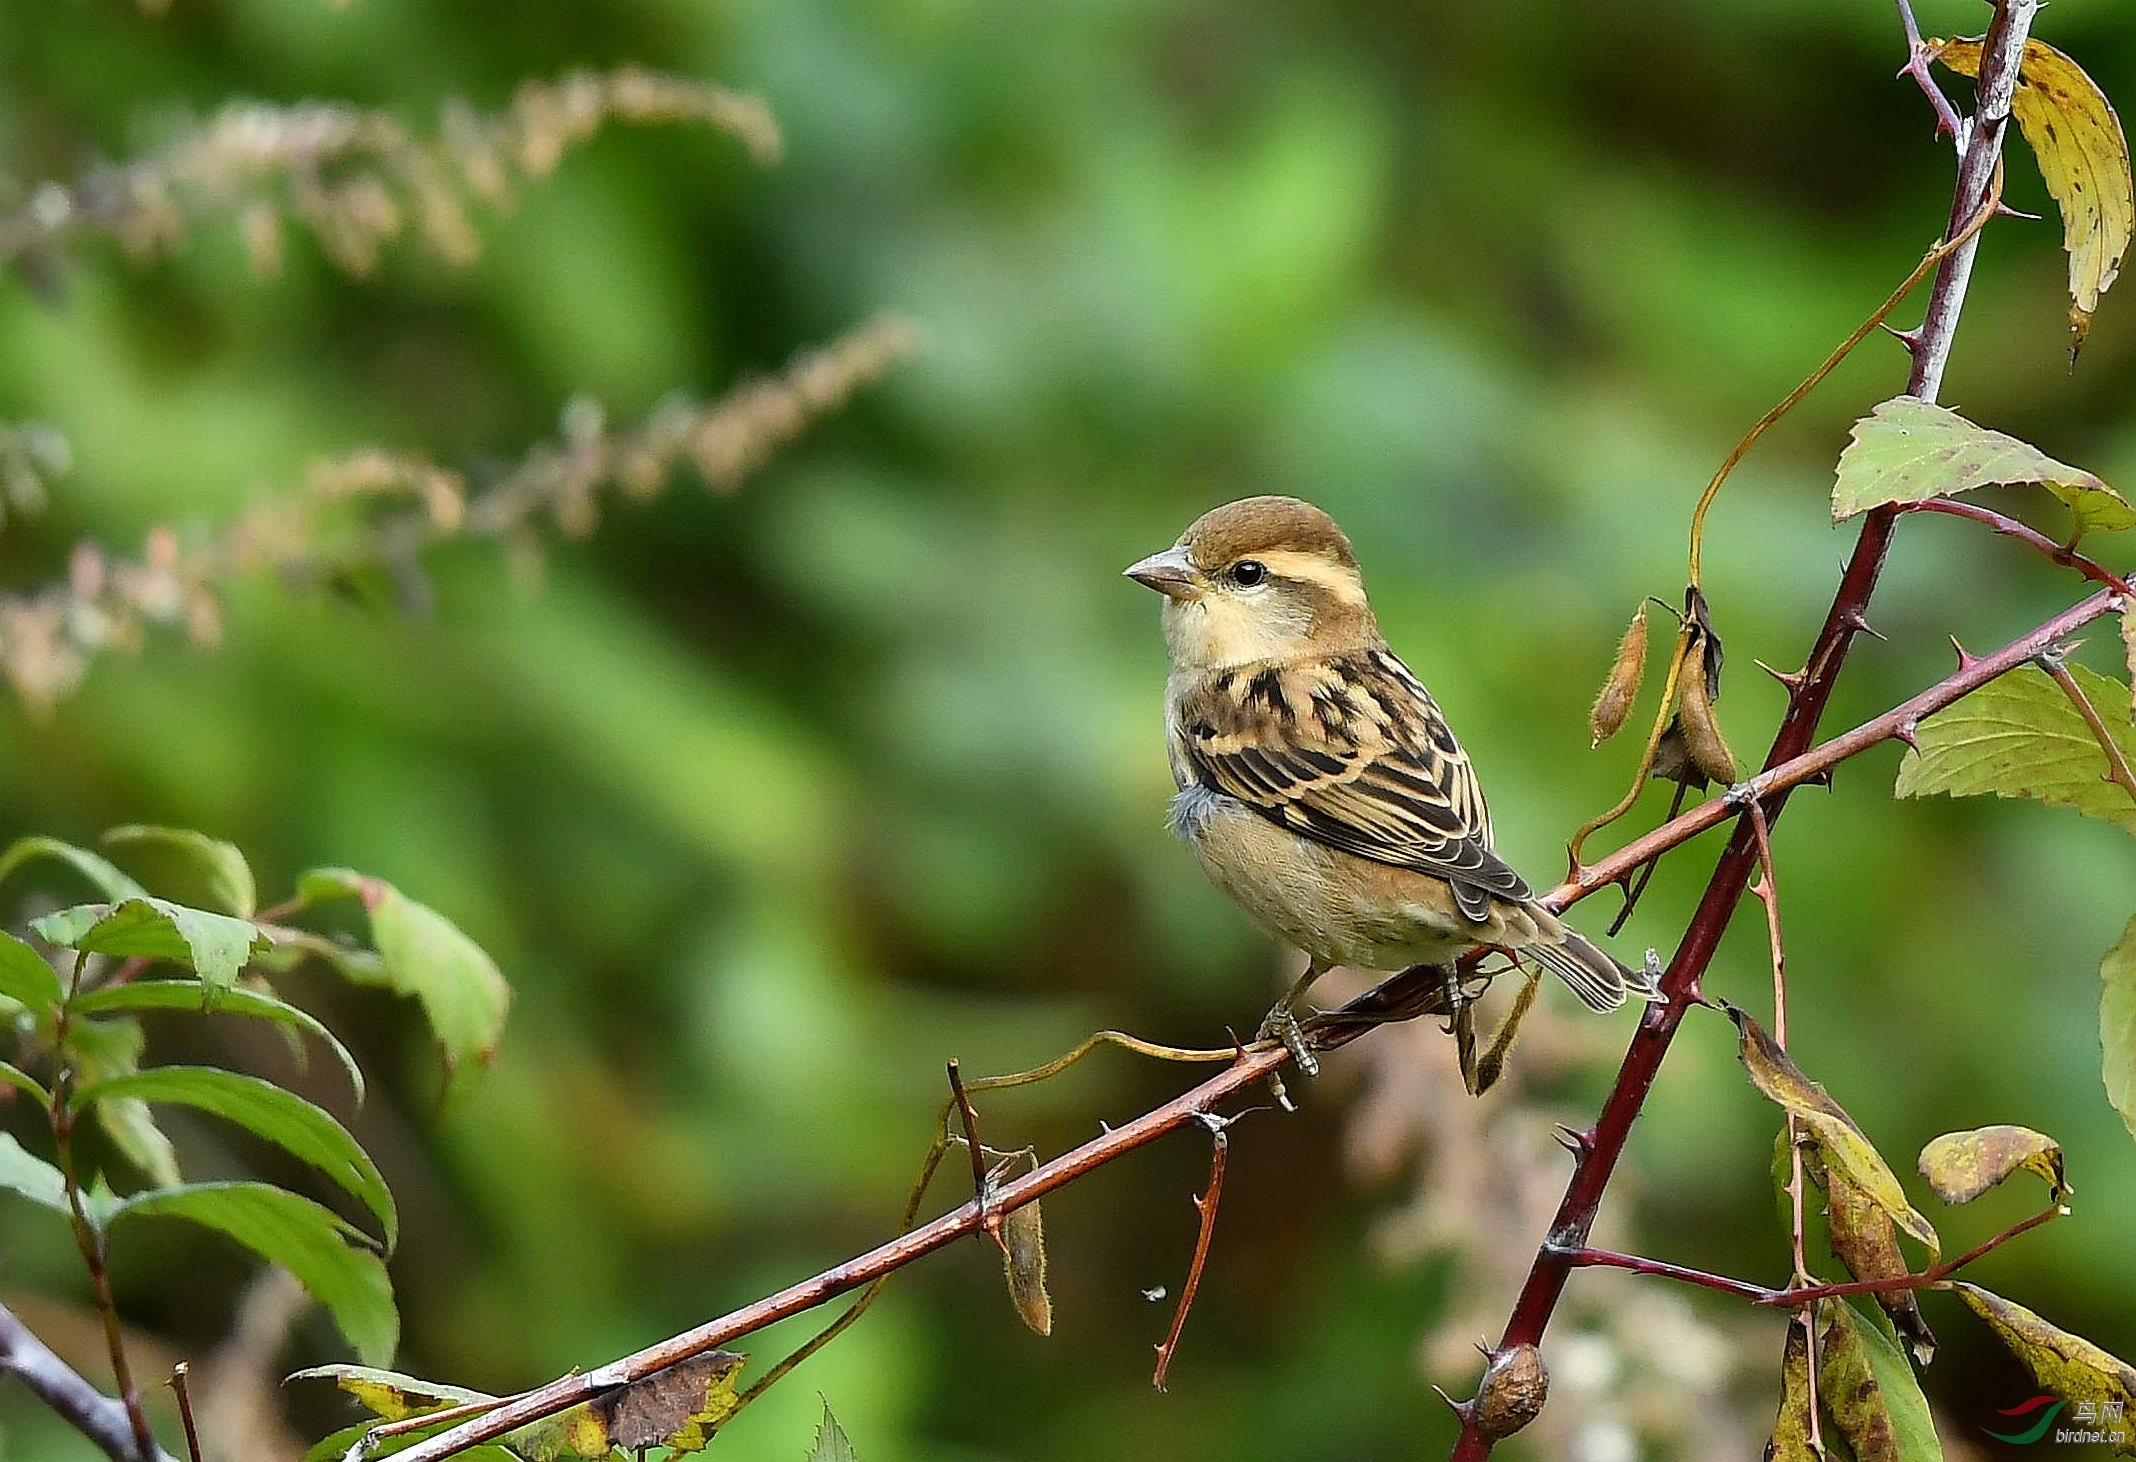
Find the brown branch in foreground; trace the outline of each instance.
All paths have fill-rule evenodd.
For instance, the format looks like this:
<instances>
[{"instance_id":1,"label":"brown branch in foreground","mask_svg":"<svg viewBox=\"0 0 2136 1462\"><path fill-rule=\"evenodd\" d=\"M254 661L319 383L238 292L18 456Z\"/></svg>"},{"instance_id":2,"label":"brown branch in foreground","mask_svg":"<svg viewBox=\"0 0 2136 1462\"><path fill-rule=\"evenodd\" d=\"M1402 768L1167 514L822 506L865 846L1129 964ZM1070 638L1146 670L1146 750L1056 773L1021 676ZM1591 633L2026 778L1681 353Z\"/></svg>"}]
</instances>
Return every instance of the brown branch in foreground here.
<instances>
[{"instance_id":1,"label":"brown branch in foreground","mask_svg":"<svg viewBox=\"0 0 2136 1462\"><path fill-rule=\"evenodd\" d=\"M1189 1268L1173 1318L1164 1341L1156 1347L1157 1361L1152 1377L1152 1386L1159 1391L1167 1390L1168 1373L1175 1356L1184 1325L1200 1286L1211 1244L1228 1153L1228 1137L1225 1120L1204 1112L1198 1118L1210 1130L1212 1145L1211 1162L1208 1183L1204 1194L1192 1199L1199 1218L1198 1232Z\"/></svg>"},{"instance_id":2,"label":"brown branch in foreground","mask_svg":"<svg viewBox=\"0 0 2136 1462\"><path fill-rule=\"evenodd\" d=\"M578 1403L606 1388L628 1383L882 1278L981 1228L978 1205L971 1201L925 1225L909 1229L879 1247L759 1300L588 1373L568 1376L509 1400L488 1415L397 1454L402 1462L437 1462ZM1686 813L1541 897L1553 911L1561 911L1612 883L1643 860L1690 839L1737 811L1736 796L1768 798L1890 738L1906 726L2036 657L2040 651L2114 609L2116 595L2105 589L1988 656L1968 659L1954 674L1895 709ZM1239 1051L1225 1070L1174 1099L999 1188L992 1204L1001 1214L1048 1194L1190 1122L1265 1079L1290 1059L1279 1043ZM1434 969L1421 967L1394 975L1338 1009L1304 1022L1316 1049L1337 1048L1381 1023L1438 1012L1444 1000L1443 977ZM1075 1056L1108 1042L1177 1059L1221 1057L1231 1053L1175 1052L1108 1032L1082 1043ZM1019 1078L978 1078L967 1081L968 1090L984 1090ZM1038 1070L1049 1073L1064 1065L1058 1060Z\"/></svg>"},{"instance_id":3,"label":"brown branch in foreground","mask_svg":"<svg viewBox=\"0 0 2136 1462\"><path fill-rule=\"evenodd\" d=\"M1739 819L1661 981L1664 1002L1648 1007L1580 1154L1550 1229L1543 1239L1493 1355L1541 1343L1572 1270L1559 1251L1584 1246L1614 1171L1683 1018L1742 897L1756 862L1748 819ZM1866 612L1889 550L1897 514L1888 508L1869 512L1764 763L1769 770L1809 751L1854 637L1866 626ZM1976 94L1979 102L1961 153L1946 230L1952 236L1981 210L1993 191L2027 37L2040 0L1999 0L1985 38ZM1932 403L1938 394L1977 252L1978 233L1940 263L1920 327L1903 337L1912 355L1907 392ZM1467 1416L1451 1462L1484 1462L1493 1443ZM1768 798L1753 790L1771 821L1784 812L1786 793ZM2100 594L2101 608L2115 596Z\"/></svg>"},{"instance_id":4,"label":"brown branch in foreground","mask_svg":"<svg viewBox=\"0 0 2136 1462\"><path fill-rule=\"evenodd\" d=\"M1789 1309L1808 1306L1822 1300L1858 1294L1888 1293L1937 1287L1961 1269L2022 1234L2070 1211L2059 1203L2013 1225L1954 1258L1915 1273L1829 1284L1799 1284L1777 1289L1658 1260L1593 1248L1560 1249L1553 1251L1571 1267L1609 1267L1645 1275L1667 1278L1726 1293L1762 1306Z\"/></svg>"},{"instance_id":5,"label":"brown branch in foreground","mask_svg":"<svg viewBox=\"0 0 2136 1462\"><path fill-rule=\"evenodd\" d=\"M170 1456L154 1446L142 1453L127 1409L71 1368L5 1307L0 1307L0 1375L13 1377L114 1462L175 1462Z\"/></svg>"},{"instance_id":6,"label":"brown branch in foreground","mask_svg":"<svg viewBox=\"0 0 2136 1462\"><path fill-rule=\"evenodd\" d=\"M2043 651L2036 660L2061 687L2089 728L2105 754L2109 770L2105 780L2116 782L2136 800L2136 779L2120 747L2081 686L2069 671L2062 655L2058 650Z\"/></svg>"}]
</instances>

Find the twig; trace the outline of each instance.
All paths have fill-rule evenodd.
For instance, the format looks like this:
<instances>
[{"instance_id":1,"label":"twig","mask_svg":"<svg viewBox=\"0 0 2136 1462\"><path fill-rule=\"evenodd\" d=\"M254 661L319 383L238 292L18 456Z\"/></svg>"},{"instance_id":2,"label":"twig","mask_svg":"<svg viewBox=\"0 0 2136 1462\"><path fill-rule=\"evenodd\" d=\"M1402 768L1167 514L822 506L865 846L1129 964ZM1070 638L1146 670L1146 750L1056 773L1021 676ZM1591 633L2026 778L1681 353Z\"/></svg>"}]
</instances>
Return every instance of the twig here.
<instances>
[{"instance_id":1,"label":"twig","mask_svg":"<svg viewBox=\"0 0 2136 1462\"><path fill-rule=\"evenodd\" d=\"M958 1061L952 1057L947 1063L947 1073L953 1099L957 1105L971 1162L974 1200L979 1204L983 1228L1005 1252L1005 1245L1001 1237L999 1216L991 1210L988 1200L990 1186L987 1175L985 1158L978 1129L977 1114L966 1091L961 1075Z\"/></svg>"},{"instance_id":2,"label":"twig","mask_svg":"<svg viewBox=\"0 0 2136 1462\"><path fill-rule=\"evenodd\" d=\"M204 1462L189 1392L189 1363L182 1361L175 1365L168 1383L174 1393L186 1440L190 1462Z\"/></svg>"},{"instance_id":3,"label":"twig","mask_svg":"<svg viewBox=\"0 0 2136 1462\"><path fill-rule=\"evenodd\" d=\"M1936 497L1905 505L1903 511L1940 513L1970 519L1988 526L1999 535L2011 537L2032 547L2057 563L2076 570L2092 581L2113 588L2125 597L2136 600L2136 589L2132 589L2128 581L2074 550L2072 546L2060 543L2016 519L1977 504L1944 497Z\"/></svg>"},{"instance_id":4,"label":"twig","mask_svg":"<svg viewBox=\"0 0 2136 1462\"><path fill-rule=\"evenodd\" d=\"M1962 151L1965 144L1964 118L1933 78L1929 68L1931 49L1924 40L1908 0L1895 0L1905 30L1909 51L1908 61L1897 74L1913 77L1936 113L1938 138L1948 135Z\"/></svg>"},{"instance_id":5,"label":"twig","mask_svg":"<svg viewBox=\"0 0 2136 1462\"><path fill-rule=\"evenodd\" d=\"M1756 857L1748 819L1739 819L1663 980L1665 1002L1648 1008L1594 1125L1497 1348L1540 1343L1571 1270L1558 1251L1583 1245L1622 1151L1695 990L1749 881ZM1809 749L1852 640L1865 624L1865 612L1886 556L1897 513L1882 508L1869 513L1765 763L1768 770L1800 756ZM1993 189L2026 37L2040 0L2000 0L1983 45L1977 111L1962 152L1947 230L1952 237L1979 212ZM1906 337L1913 359L1907 391L1929 402L1936 397L1968 286L1978 233L1940 261L1920 329ZM1451 1462L1483 1462L1493 1444L1467 1417ZM1785 792L1768 797L1754 790L1770 820L1785 808ZM2103 593L2093 600L2102 614L2113 596Z\"/></svg>"},{"instance_id":6,"label":"twig","mask_svg":"<svg viewBox=\"0 0 2136 1462\"><path fill-rule=\"evenodd\" d=\"M2039 664L2056 680L2086 723L2105 754L2109 770L2104 780L2116 782L2136 800L2136 779L2120 747L2084 691L2069 670L2061 653L2049 649L2036 657Z\"/></svg>"},{"instance_id":7,"label":"twig","mask_svg":"<svg viewBox=\"0 0 2136 1462\"><path fill-rule=\"evenodd\" d=\"M867 1284L981 1228L978 1205L969 1201L957 1209L846 1262L781 1291L598 1369L558 1379L480 1417L396 1454L404 1462L435 1462L572 1406L607 1388L626 1384ZM1280 1043L1246 1050L1224 1071L1168 1102L999 1188L994 1203L1004 1214L1074 1181L1184 1125L1259 1082L1291 1058ZM1360 1031L1325 1031L1319 1043L1340 1046Z\"/></svg>"},{"instance_id":8,"label":"twig","mask_svg":"<svg viewBox=\"0 0 2136 1462\"><path fill-rule=\"evenodd\" d=\"M1866 1280L1772 1288L1663 1261L1601 1249L1553 1247L1552 1252L1570 1267L1610 1267L1644 1275L1667 1278L1726 1293L1762 1306L1793 1309L1836 1297L1932 1288L1945 1282L1951 1275L2018 1236L2069 1211L2058 1204L2018 1222L1960 1255L1919 1272Z\"/></svg>"},{"instance_id":9,"label":"twig","mask_svg":"<svg viewBox=\"0 0 2136 1462\"><path fill-rule=\"evenodd\" d=\"M1769 826L1761 805L1753 798L1747 809L1756 841L1760 874L1750 890L1765 907L1773 985L1773 1040L1783 1051L1787 1045L1788 1013L1785 954L1779 910L1776 871L1771 846ZM1790 1170L1786 1191L1790 1202L1792 1277L1796 1287L1812 1284L1806 1253L1806 1186L1801 1124L1794 1110L1785 1114L1785 1131L1789 1148ZM1823 1455L1819 1398L1819 1339L1814 1308L1806 1303L1797 1315L1805 1334L1807 1436L1812 1454Z\"/></svg>"},{"instance_id":10,"label":"twig","mask_svg":"<svg viewBox=\"0 0 2136 1462\"><path fill-rule=\"evenodd\" d=\"M907 1227L892 1241L757 1302L587 1374L568 1377L512 1399L480 1422L430 1439L400 1455L408 1462L435 1462L578 1403L608 1386L624 1384L868 1284L870 1292L833 1326L843 1328L887 1275L980 1228L976 1204L968 1203L920 1228ZM1055 1074L1101 1045L1114 1044L1170 1059L1225 1059L1227 1069L1166 1104L1005 1185L994 1197L1001 1213L1062 1187L1158 1138L1259 1082L1290 1059L1280 1043L1233 1052L1172 1051L1117 1032L1101 1032L1066 1056L1028 1073L967 1080L967 1091L989 1090ZM1967 658L1956 673L1900 706L1807 753L1776 763L1738 790L1768 803L1846 759L1903 733L1902 729L2037 656L2040 651L2114 609L2117 596L2104 589L1992 654ZM1443 981L1437 970L1421 967L1392 976L1337 1010L1321 1013L1304 1023L1317 1049L1334 1048L1391 1019L1435 1013L1443 1000ZM1544 905L1558 912L1614 882L1646 859L1681 844L1740 810L1733 791L1702 804L1541 896ZM1584 1250L1545 1245L1544 1254L1562 1271L1576 1266L1564 1256ZM938 1163L946 1141L930 1157Z\"/></svg>"},{"instance_id":11,"label":"twig","mask_svg":"<svg viewBox=\"0 0 2136 1462\"><path fill-rule=\"evenodd\" d=\"M114 1462L174 1462L158 1447L142 1453L128 1410L70 1367L10 1311L0 1306L0 1375L12 1375L43 1403Z\"/></svg>"},{"instance_id":12,"label":"twig","mask_svg":"<svg viewBox=\"0 0 2136 1462\"><path fill-rule=\"evenodd\" d=\"M1225 1120L1202 1112L1198 1117L1210 1131L1212 1144L1210 1172L1205 1194L1192 1199L1199 1217L1199 1226L1189 1270L1165 1340L1156 1347L1157 1360L1151 1384L1159 1391L1168 1390L1167 1379L1187 1317L1199 1288L1211 1244L1228 1153L1228 1137Z\"/></svg>"}]
</instances>

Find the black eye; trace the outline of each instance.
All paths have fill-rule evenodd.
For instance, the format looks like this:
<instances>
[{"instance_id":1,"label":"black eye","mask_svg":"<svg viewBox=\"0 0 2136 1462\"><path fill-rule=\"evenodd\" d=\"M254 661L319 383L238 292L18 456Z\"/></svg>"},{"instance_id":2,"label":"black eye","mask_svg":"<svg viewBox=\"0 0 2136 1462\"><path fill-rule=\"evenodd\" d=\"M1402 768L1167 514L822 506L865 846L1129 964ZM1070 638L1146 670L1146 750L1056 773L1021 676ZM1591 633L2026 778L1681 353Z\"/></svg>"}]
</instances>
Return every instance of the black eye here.
<instances>
[{"instance_id":1,"label":"black eye","mask_svg":"<svg viewBox=\"0 0 2136 1462\"><path fill-rule=\"evenodd\" d=\"M1258 561L1249 559L1240 561L1234 565L1230 571L1230 576L1234 583L1241 587L1250 588L1262 583L1267 576L1267 567Z\"/></svg>"}]
</instances>

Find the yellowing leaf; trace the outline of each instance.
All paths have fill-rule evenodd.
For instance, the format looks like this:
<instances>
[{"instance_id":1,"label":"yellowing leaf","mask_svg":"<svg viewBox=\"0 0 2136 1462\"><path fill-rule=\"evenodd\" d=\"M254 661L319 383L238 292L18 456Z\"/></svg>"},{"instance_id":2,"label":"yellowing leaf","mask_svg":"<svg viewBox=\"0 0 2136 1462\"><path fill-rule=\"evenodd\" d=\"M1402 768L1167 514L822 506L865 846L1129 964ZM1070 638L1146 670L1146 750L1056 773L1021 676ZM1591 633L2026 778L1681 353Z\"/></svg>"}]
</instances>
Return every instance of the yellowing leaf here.
<instances>
[{"instance_id":1,"label":"yellowing leaf","mask_svg":"<svg viewBox=\"0 0 2136 1462\"><path fill-rule=\"evenodd\" d=\"M1819 1378L1822 1407L1860 1462L1939 1462L1943 1455L1926 1402L1913 1371L1889 1335L1844 1300L1835 1298L1816 1306L1827 1327L1821 1332Z\"/></svg>"},{"instance_id":2,"label":"yellowing leaf","mask_svg":"<svg viewBox=\"0 0 2136 1462\"><path fill-rule=\"evenodd\" d=\"M1912 1272L1898 1244L1896 1229L1890 1217L1849 1179L1816 1163L1813 1167L1827 1191L1827 1233L1830 1249L1857 1280L1892 1278ZM1937 1342L1920 1309L1916 1294L1908 1289L1877 1293L1874 1297L1904 1336L1917 1359L1926 1366L1933 1358Z\"/></svg>"},{"instance_id":3,"label":"yellowing leaf","mask_svg":"<svg viewBox=\"0 0 2136 1462\"><path fill-rule=\"evenodd\" d=\"M376 1367L344 1363L324 1365L298 1371L285 1380L329 1379L382 1420L391 1422L466 1404L495 1400L489 1394L440 1383L435 1383Z\"/></svg>"},{"instance_id":4,"label":"yellowing leaf","mask_svg":"<svg viewBox=\"0 0 2136 1462\"><path fill-rule=\"evenodd\" d=\"M1035 1200L1004 1215L1001 1226L1005 1275L1010 1296L1026 1326L1041 1336L1051 1335L1052 1307L1046 1284L1047 1258L1039 1203Z\"/></svg>"},{"instance_id":5,"label":"yellowing leaf","mask_svg":"<svg viewBox=\"0 0 2136 1462\"><path fill-rule=\"evenodd\" d=\"M733 1351L713 1350L675 1363L636 1382L611 1389L578 1406L510 1434L510 1450L535 1462L558 1462L564 1458L605 1459L618 1447L627 1453L658 1445L678 1454L701 1451L737 1406L735 1381L746 1357Z\"/></svg>"},{"instance_id":6,"label":"yellowing leaf","mask_svg":"<svg viewBox=\"0 0 2136 1462\"><path fill-rule=\"evenodd\" d=\"M1918 751L1909 751L1901 761L1894 792L1900 798L1935 794L2028 797L2115 822L2136 834L2136 804L2122 788L2106 780L2107 760L2093 733L2059 685L2042 670L2028 665L1996 679L1947 709L1923 721L1917 729ZM2095 707L2128 697L2128 688L2079 665L2068 669ZM2136 729L2108 726L2124 755L2136 761Z\"/></svg>"},{"instance_id":7,"label":"yellowing leaf","mask_svg":"<svg viewBox=\"0 0 2136 1462\"><path fill-rule=\"evenodd\" d=\"M1963 1132L1945 1134L1932 1139L1921 1151L1917 1167L1941 1200L1954 1204L1968 1203L2018 1170L2032 1171L2048 1183L2056 1201L2061 1201L2071 1190L2066 1181L2062 1149L2052 1138L2026 1127L2011 1125L1995 1125Z\"/></svg>"},{"instance_id":8,"label":"yellowing leaf","mask_svg":"<svg viewBox=\"0 0 2136 1462\"><path fill-rule=\"evenodd\" d=\"M1767 1462L1819 1462L1810 1442L1810 1404L1806 1338L1801 1324L1790 1321L1783 1363L1783 1395L1769 1444L1764 1455Z\"/></svg>"},{"instance_id":9,"label":"yellowing leaf","mask_svg":"<svg viewBox=\"0 0 2136 1462\"><path fill-rule=\"evenodd\" d=\"M2103 1078L2109 1099L2132 1135L2136 1137L2136 919L2132 919L2117 944L2106 954L2101 967L2100 1033L2103 1052Z\"/></svg>"},{"instance_id":10,"label":"yellowing leaf","mask_svg":"<svg viewBox=\"0 0 2136 1462\"><path fill-rule=\"evenodd\" d=\"M1739 1055L1754 1084L1771 1099L1798 1118L1815 1139L1826 1167L1844 1177L1909 1235L1935 1255L1941 1252L1934 1227L1910 1204L1896 1175L1854 1122L1820 1085L1807 1077L1751 1016L1735 1006L1723 1004L1740 1033Z\"/></svg>"},{"instance_id":11,"label":"yellowing leaf","mask_svg":"<svg viewBox=\"0 0 2136 1462\"><path fill-rule=\"evenodd\" d=\"M1872 508L1956 495L1987 486L2037 484L2045 487L2075 514L2075 537L2092 530L2115 531L2136 526L2136 509L2093 473L2060 462L2015 437L1978 426L1948 408L1907 395L1882 402L1852 427L1850 443L1839 459L1832 501L1835 522Z\"/></svg>"},{"instance_id":12,"label":"yellowing leaf","mask_svg":"<svg viewBox=\"0 0 2136 1462\"><path fill-rule=\"evenodd\" d=\"M1970 1283L1954 1282L1952 1286L1968 1306L1983 1318L2016 1357L2026 1365L2042 1390L2072 1401L2118 1403L2125 1416L2136 1409L2136 1369L2087 1340L2058 1328L2031 1311ZM2136 1455L2136 1440L2125 1440L2113 1449L2121 1455ZM2133 1435L2123 1427L2124 1438Z\"/></svg>"},{"instance_id":13,"label":"yellowing leaf","mask_svg":"<svg viewBox=\"0 0 2136 1462\"><path fill-rule=\"evenodd\" d=\"M2114 282L2136 226L2136 184L2132 184L2128 144L2117 115L2105 95L2074 60L2044 42L2027 39L2012 109L2063 217L2071 299L2072 355L2081 347L2101 295ZM1982 42L1962 39L1938 43L1937 59L1959 74L1977 78Z\"/></svg>"}]
</instances>

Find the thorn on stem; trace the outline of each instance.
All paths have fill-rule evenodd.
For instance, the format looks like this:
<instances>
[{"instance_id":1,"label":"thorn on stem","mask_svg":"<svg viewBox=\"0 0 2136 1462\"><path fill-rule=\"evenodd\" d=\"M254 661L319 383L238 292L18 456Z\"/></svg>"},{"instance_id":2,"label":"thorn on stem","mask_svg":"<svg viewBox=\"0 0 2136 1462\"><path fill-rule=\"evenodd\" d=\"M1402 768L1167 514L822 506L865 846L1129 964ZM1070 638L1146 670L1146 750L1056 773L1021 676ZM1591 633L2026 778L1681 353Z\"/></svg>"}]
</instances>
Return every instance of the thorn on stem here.
<instances>
[{"instance_id":1,"label":"thorn on stem","mask_svg":"<svg viewBox=\"0 0 2136 1462\"><path fill-rule=\"evenodd\" d=\"M1980 663L1979 657L1972 655L1954 636L1950 636L1950 642L1958 657L1959 670L1963 672L1968 671Z\"/></svg>"},{"instance_id":2,"label":"thorn on stem","mask_svg":"<svg viewBox=\"0 0 2136 1462\"><path fill-rule=\"evenodd\" d=\"M1917 736L1917 722L1908 720L1900 723L1893 733L1894 737L1900 740L1915 752L1919 752L1920 748Z\"/></svg>"},{"instance_id":3,"label":"thorn on stem","mask_svg":"<svg viewBox=\"0 0 2136 1462\"><path fill-rule=\"evenodd\" d=\"M1995 216L2012 218L2030 221L2041 221L2041 215L2025 212L2014 208L2003 202L1998 200L1995 210Z\"/></svg>"},{"instance_id":4,"label":"thorn on stem","mask_svg":"<svg viewBox=\"0 0 2136 1462\"><path fill-rule=\"evenodd\" d=\"M1790 672L1781 671L1761 660L1754 660L1754 664L1787 689L1791 697L1798 693L1807 680L1806 671Z\"/></svg>"},{"instance_id":5,"label":"thorn on stem","mask_svg":"<svg viewBox=\"0 0 2136 1462\"><path fill-rule=\"evenodd\" d=\"M1880 641L1885 641L1887 637L1868 624L1859 608L1849 608L1842 617L1842 623L1851 631L1868 635Z\"/></svg>"},{"instance_id":6,"label":"thorn on stem","mask_svg":"<svg viewBox=\"0 0 2136 1462\"><path fill-rule=\"evenodd\" d=\"M1924 336L1923 326L1918 325L1910 328L1900 328L1883 321L1881 327L1908 349L1910 353L1917 353L1921 347Z\"/></svg>"}]
</instances>

